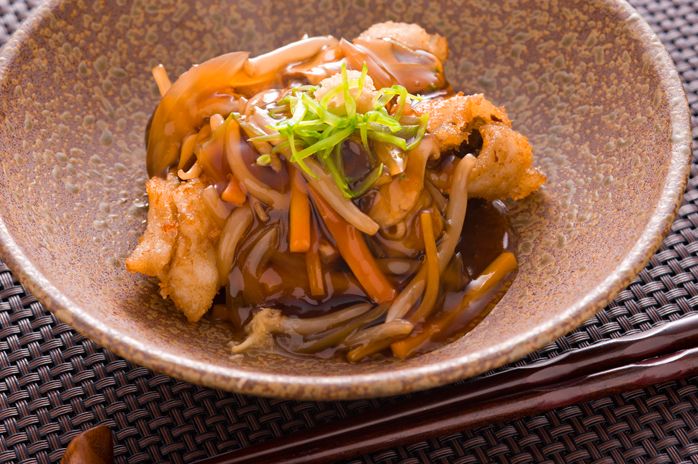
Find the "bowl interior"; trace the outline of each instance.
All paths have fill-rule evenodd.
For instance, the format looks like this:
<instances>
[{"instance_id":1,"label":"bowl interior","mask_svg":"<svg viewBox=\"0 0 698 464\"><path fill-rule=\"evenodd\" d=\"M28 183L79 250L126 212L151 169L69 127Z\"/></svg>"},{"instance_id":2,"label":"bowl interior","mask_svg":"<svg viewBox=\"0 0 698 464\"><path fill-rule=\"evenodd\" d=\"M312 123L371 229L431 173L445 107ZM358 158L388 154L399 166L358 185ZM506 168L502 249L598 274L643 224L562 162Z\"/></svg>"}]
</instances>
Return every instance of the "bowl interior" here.
<instances>
[{"instance_id":1,"label":"bowl interior","mask_svg":"<svg viewBox=\"0 0 698 464\"><path fill-rule=\"evenodd\" d=\"M421 1L386 0L257 2L249 1L109 1L92 3L49 1L25 24L0 54L0 98L3 115L0 164L0 239L3 255L26 286L62 319L101 344L138 363L192 382L253 394L302 398L335 399L392 394L435 386L480 373L523 356L571 330L602 307L642 269L672 221L685 184L691 140L687 106L680 81L668 55L644 21L625 3L601 2L550 3L530 1L480 2L459 0ZM510 204L510 219L518 238L519 276L498 306L472 333L436 351L414 359L353 364L263 355L229 357L227 328L206 321L191 325L158 295L156 281L125 271L124 262L143 232L147 210L144 127L160 96L149 70L163 62L172 79L196 63L228 51L247 50L256 55L297 39L304 33L353 38L370 25L388 19L419 24L448 38L451 51L445 70L454 88L467 93L480 93L508 110L516 129L528 136L535 149L535 162L549 177L542 190L523 201Z\"/></svg>"}]
</instances>

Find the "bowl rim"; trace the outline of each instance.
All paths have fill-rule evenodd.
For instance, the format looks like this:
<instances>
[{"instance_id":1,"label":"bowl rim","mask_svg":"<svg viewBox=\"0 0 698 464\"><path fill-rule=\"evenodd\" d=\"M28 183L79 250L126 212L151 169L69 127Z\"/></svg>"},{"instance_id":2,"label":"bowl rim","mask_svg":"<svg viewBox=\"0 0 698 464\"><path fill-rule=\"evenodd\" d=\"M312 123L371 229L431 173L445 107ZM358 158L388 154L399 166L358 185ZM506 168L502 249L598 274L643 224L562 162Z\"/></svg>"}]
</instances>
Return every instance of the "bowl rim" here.
<instances>
[{"instance_id":1,"label":"bowl rim","mask_svg":"<svg viewBox=\"0 0 698 464\"><path fill-rule=\"evenodd\" d=\"M688 178L692 149L692 127L687 98L674 64L663 45L654 58L655 71L660 74L660 86L666 89L666 98L671 104L671 128L677 143L673 144L661 195L647 224L633 246L604 280L591 289L582 299L566 307L564 320L559 316L526 335L512 339L476 356L472 354L423 366L411 367L389 372L321 377L314 376L266 374L239 369L234 366L223 368L176 357L156 347L144 345L143 341L123 334L95 319L50 282L32 262L17 244L0 216L0 254L7 265L28 291L61 320L101 346L137 364L195 384L252 395L303 400L341 400L401 394L440 386L478 374L516 360L562 336L598 312L626 287L647 264L670 229L682 200ZM9 63L31 31L65 0L48 0L28 17L0 52L0 76L4 76ZM648 24L626 0L614 0L604 6L624 18L636 29L633 35L644 43L661 43Z\"/></svg>"}]
</instances>

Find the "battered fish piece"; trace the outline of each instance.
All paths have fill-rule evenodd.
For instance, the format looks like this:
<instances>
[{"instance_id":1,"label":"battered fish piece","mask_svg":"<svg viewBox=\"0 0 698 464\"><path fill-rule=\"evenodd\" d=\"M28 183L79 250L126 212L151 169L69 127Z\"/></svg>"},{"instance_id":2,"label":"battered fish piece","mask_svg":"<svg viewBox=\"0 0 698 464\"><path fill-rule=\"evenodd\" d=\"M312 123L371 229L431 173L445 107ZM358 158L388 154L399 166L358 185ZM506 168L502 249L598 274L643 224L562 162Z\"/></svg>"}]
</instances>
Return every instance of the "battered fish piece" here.
<instances>
[{"instance_id":1,"label":"battered fish piece","mask_svg":"<svg viewBox=\"0 0 698 464\"><path fill-rule=\"evenodd\" d=\"M211 218L201 197L201 193L205 187L204 183L198 178L190 180L183 184L175 191L174 202L177 209L179 228L173 256L168 274L161 281L161 295L165 298L169 295L178 309L182 311L190 322L196 322L208 311L219 288L219 278L216 264L215 247L220 231Z\"/></svg>"},{"instance_id":2,"label":"battered fish piece","mask_svg":"<svg viewBox=\"0 0 698 464\"><path fill-rule=\"evenodd\" d=\"M469 136L473 130L484 124L494 122L501 122L511 128L511 121L508 117L504 108L496 107L481 94L470 95L466 96L459 94L442 100L432 100L421 103L415 107L415 111L418 115L429 114L427 131L437 137L442 152L459 147L463 142L467 142Z\"/></svg>"},{"instance_id":3,"label":"battered fish piece","mask_svg":"<svg viewBox=\"0 0 698 464\"><path fill-rule=\"evenodd\" d=\"M470 197L483 198L489 201L510 197L516 200L524 198L537 189L547 178L532 167L532 148L526 137L510 128L505 123L495 122L481 126L479 130L483 140L483 145L469 179L468 193Z\"/></svg>"},{"instance_id":4,"label":"battered fish piece","mask_svg":"<svg viewBox=\"0 0 698 464\"><path fill-rule=\"evenodd\" d=\"M166 180L155 176L147 182L146 187L150 204L148 214L147 229L139 244L132 254L126 261L127 269L155 277L161 274L170 261L178 230L177 213L173 198L174 193L179 184L179 178L173 173L168 173Z\"/></svg>"},{"instance_id":5,"label":"battered fish piece","mask_svg":"<svg viewBox=\"0 0 698 464\"><path fill-rule=\"evenodd\" d=\"M440 60L442 64L447 60L449 51L447 39L437 34L429 35L423 28L416 24L398 23L391 21L374 24L361 34L357 39L374 39L381 40L387 38L391 39L413 50L424 50L428 51L434 55Z\"/></svg>"},{"instance_id":6,"label":"battered fish piece","mask_svg":"<svg viewBox=\"0 0 698 464\"><path fill-rule=\"evenodd\" d=\"M142 241L126 261L127 269L159 278L163 298L171 297L177 309L183 312L190 322L197 322L211 306L214 298L220 287L215 255L215 247L220 230L211 219L204 203L201 198L201 193L205 186L199 178L180 184L173 172L169 172L166 181L155 175L146 185L150 200L147 229Z\"/></svg>"},{"instance_id":7,"label":"battered fish piece","mask_svg":"<svg viewBox=\"0 0 698 464\"><path fill-rule=\"evenodd\" d=\"M496 107L481 94L466 96L459 94L443 100L429 101L420 104L414 109L419 115L429 113L427 131L436 136L440 144L441 153L458 148L465 143L477 144L478 140L470 137L477 131L482 138L482 147L477 157L477 161L470 176L469 196L491 201L510 197L516 200L525 197L537 189L546 180L545 176L532 167L532 148L526 137L511 129L511 121L503 108Z\"/></svg>"}]
</instances>

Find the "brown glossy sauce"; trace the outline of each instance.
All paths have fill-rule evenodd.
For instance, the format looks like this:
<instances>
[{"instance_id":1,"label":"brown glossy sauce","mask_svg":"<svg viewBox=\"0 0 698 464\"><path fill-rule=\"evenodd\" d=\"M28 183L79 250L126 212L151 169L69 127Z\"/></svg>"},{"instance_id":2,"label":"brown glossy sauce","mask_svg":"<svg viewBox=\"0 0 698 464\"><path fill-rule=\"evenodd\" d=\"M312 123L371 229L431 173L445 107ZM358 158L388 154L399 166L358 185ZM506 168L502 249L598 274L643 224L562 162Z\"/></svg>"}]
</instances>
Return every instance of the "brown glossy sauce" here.
<instances>
[{"instance_id":1,"label":"brown glossy sauce","mask_svg":"<svg viewBox=\"0 0 698 464\"><path fill-rule=\"evenodd\" d=\"M301 317L316 317L357 303L370 301L344 262L339 258L331 264L323 264L324 279L327 291L324 297L315 297L311 295L304 254L293 253L288 250L286 230L280 230L277 250L269 255L266 266L256 283L242 277L242 269L248 261L251 250L264 232L273 227L274 219L265 224L256 218L252 230L241 244L226 288L229 318L238 329L248 322L254 312L261 307L271 307L282 310L283 315ZM514 241L502 204L498 202L494 204L481 199L470 199L460 240L456 250L456 255L442 276L441 293L434 311L435 315L462 300L462 292L466 285L477 276L504 251L514 252ZM473 314L478 314L489 305L495 305L498 299L484 298L473 303L463 315L463 326ZM400 290L408 283L410 275L397 277L389 276ZM334 246L333 240L320 220L321 236ZM422 259L423 251L413 252L417 261ZM276 224L284 224L286 220L276 217Z\"/></svg>"},{"instance_id":2,"label":"brown glossy sauce","mask_svg":"<svg viewBox=\"0 0 698 464\"><path fill-rule=\"evenodd\" d=\"M458 274L447 275L449 271L453 271L453 261L441 280L449 279L455 283L443 282L440 297L433 313L422 323L416 325L413 333L419 333L423 326L438 318L442 313L456 310L460 305L463 298L463 290L467 283L475 279L504 251L515 252L515 238L508 224L503 203L499 202L491 203L481 199L471 199L468 203L468 208L462 234L455 252L462 257L462 281L458 282ZM450 327L444 332L434 335L429 343L422 347L419 353L426 353L460 337L480 322L494 307L502 297L516 276L514 271L507 279L479 298L471 302L466 309L460 312ZM443 287L450 289L444 292Z\"/></svg>"},{"instance_id":3,"label":"brown glossy sauce","mask_svg":"<svg viewBox=\"0 0 698 464\"><path fill-rule=\"evenodd\" d=\"M282 117L289 118L288 108L276 103L294 86L318 83L338 72L344 63L349 70L361 71L365 62L377 90L397 84L411 92L428 98L441 98L452 93L439 60L428 52L410 50L391 40L356 40L352 43L342 40L337 46L324 50L311 59L263 76L250 77L240 71L233 77L237 87L220 94L212 87L205 90L213 96L190 109L177 131L159 142L167 157L164 161L152 158L149 149L148 168L151 173L162 173L164 164L176 161L173 155L183 138L198 131L211 114L240 112L249 126L240 133L239 152L252 177L289 199L290 179L286 160L280 155L280 169L256 165L258 153L248 136L266 131L267 126L277 123L269 111L285 111ZM321 271L325 292L321 297L312 294L305 253L292 253L289 248L289 225L288 208L278 205L271 208L248 196L250 205L255 212L252 225L238 245L227 284L215 302L225 301L225 311L219 303L211 313L214 319L228 319L240 332L258 310L265 307L277 309L287 316L304 318L320 316L359 303L373 303L337 250L337 246L311 200L310 205L314 233L323 247ZM393 165L389 169L392 177L385 175L355 204L385 227L373 236L363 235L370 252L388 265L395 262L413 271L400 275L385 275L398 293L407 286L419 266L408 265L425 261L423 240L419 212L432 211L432 222L437 243L443 232L443 216L433 211L436 205L421 181L426 177L447 195L458 153L444 153L437 161L427 162L428 152L422 151L421 160L415 150L411 164L406 153L379 152ZM440 279L439 294L431 316L415 325L413 334L417 333L435 317L459 307L466 286L504 251L514 251L513 239L502 207L482 200L470 200L460 240L453 258ZM195 152L207 179L222 192L231 178L222 128L215 132L207 143L197 145ZM437 333L421 352L440 346L461 334L493 307L504 292L505 283L493 289L490 294L473 301L443 333ZM376 166L355 135L344 141L340 158L352 189ZM341 345L312 355L325 358L340 355ZM163 121L152 119L156 135L162 132ZM276 338L280 346L288 345L284 335ZM351 251L364 246L354 239ZM356 254L343 252L349 261ZM159 138L146 135L151 144ZM402 117L411 117L409 109Z\"/></svg>"}]
</instances>

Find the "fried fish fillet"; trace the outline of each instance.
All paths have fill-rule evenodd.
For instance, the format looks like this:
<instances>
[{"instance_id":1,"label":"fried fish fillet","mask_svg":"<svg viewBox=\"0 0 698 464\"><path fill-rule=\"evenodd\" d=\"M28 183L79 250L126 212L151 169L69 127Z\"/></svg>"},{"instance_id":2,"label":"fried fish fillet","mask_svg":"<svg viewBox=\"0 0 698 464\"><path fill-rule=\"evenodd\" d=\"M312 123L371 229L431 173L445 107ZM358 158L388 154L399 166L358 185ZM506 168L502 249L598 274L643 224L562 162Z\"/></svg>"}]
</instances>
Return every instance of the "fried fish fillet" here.
<instances>
[{"instance_id":1,"label":"fried fish fillet","mask_svg":"<svg viewBox=\"0 0 698 464\"><path fill-rule=\"evenodd\" d=\"M467 142L469 136L473 130L484 124L494 122L501 122L510 127L511 123L504 108L496 107L480 94L466 96L460 94L441 100L432 100L421 103L415 107L415 112L420 115L428 113L429 117L426 130L437 137L442 152L459 147L463 142Z\"/></svg>"},{"instance_id":2,"label":"fried fish fillet","mask_svg":"<svg viewBox=\"0 0 698 464\"><path fill-rule=\"evenodd\" d=\"M357 39L374 39L381 40L386 39L391 39L413 50L424 50L428 51L434 55L443 63L447 60L449 51L447 39L437 34L428 34L423 28L416 24L398 23L391 21L374 24L365 31L361 33Z\"/></svg>"},{"instance_id":3,"label":"fried fish fillet","mask_svg":"<svg viewBox=\"0 0 698 464\"><path fill-rule=\"evenodd\" d=\"M527 138L511 128L511 121L503 108L496 107L481 94L466 96L460 94L441 100L427 101L418 105L415 110L419 115L429 113L427 128L428 133L435 135L440 144L441 152L459 148L464 143L476 144L475 131L482 139L482 147L477 157L477 162L470 176L469 197L485 198L489 201L508 198L522 199L534 191L545 181L546 177L532 167L532 148Z\"/></svg>"},{"instance_id":4,"label":"fried fish fillet","mask_svg":"<svg viewBox=\"0 0 698 464\"><path fill-rule=\"evenodd\" d=\"M527 138L501 122L495 122L480 126L479 131L483 140L483 145L469 179L468 191L470 197L483 198L489 201L510 197L515 200L521 199L533 192L547 180L545 176L532 167L532 148Z\"/></svg>"},{"instance_id":5,"label":"fried fish fillet","mask_svg":"<svg viewBox=\"0 0 698 464\"><path fill-rule=\"evenodd\" d=\"M177 309L183 312L190 322L196 322L208 311L220 287L215 254L215 247L220 230L212 220L201 197L201 193L205 187L204 183L197 178L178 185L173 174L169 174L166 181L156 176L151 179L146 186L150 200L147 229L143 239L126 263L129 270L159 277L162 298L171 297Z\"/></svg>"},{"instance_id":6,"label":"fried fish fillet","mask_svg":"<svg viewBox=\"0 0 698 464\"><path fill-rule=\"evenodd\" d=\"M148 214L147 229L138 246L126 261L127 269L155 277L161 274L170 261L178 230L177 212L173 199L174 192L179 184L179 178L173 173L168 173L166 180L156 176L149 180L146 186L150 204Z\"/></svg>"},{"instance_id":7,"label":"fried fish fillet","mask_svg":"<svg viewBox=\"0 0 698 464\"><path fill-rule=\"evenodd\" d=\"M175 191L174 202L177 209L179 226L177 239L168 275L161 281L161 294L165 297L170 296L176 307L184 313L190 322L196 322L208 311L219 288L219 278L216 264L215 247L220 231L211 218L201 197L201 193L205 187L202 181L197 178L184 183Z\"/></svg>"}]
</instances>

